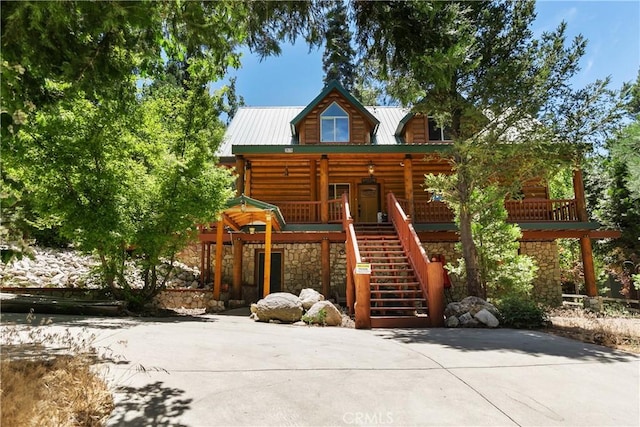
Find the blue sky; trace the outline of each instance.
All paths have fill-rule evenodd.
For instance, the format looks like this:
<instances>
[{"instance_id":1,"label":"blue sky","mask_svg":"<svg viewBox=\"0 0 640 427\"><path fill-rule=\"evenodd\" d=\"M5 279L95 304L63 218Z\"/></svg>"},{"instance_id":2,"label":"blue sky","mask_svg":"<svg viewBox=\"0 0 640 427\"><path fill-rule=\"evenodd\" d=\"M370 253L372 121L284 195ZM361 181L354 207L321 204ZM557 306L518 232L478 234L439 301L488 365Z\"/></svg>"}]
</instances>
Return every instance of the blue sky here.
<instances>
[{"instance_id":1,"label":"blue sky","mask_svg":"<svg viewBox=\"0 0 640 427\"><path fill-rule=\"evenodd\" d=\"M588 41L587 50L581 62L581 70L573 81L574 86L581 87L597 79L601 79L610 75L612 80L611 87L618 90L623 82L635 80L640 66L640 0L629 1L539 1L536 6L537 18L532 27L535 35L539 35L544 31L554 29L563 20L567 22L567 33L570 38L581 33ZM323 88L322 49L310 51L302 40L293 45L282 45L282 55L275 57L270 57L261 61L255 56L250 54L243 57L242 68L230 74L237 76L237 93L243 96L247 105L255 106L282 105L306 106Z\"/></svg>"}]
</instances>

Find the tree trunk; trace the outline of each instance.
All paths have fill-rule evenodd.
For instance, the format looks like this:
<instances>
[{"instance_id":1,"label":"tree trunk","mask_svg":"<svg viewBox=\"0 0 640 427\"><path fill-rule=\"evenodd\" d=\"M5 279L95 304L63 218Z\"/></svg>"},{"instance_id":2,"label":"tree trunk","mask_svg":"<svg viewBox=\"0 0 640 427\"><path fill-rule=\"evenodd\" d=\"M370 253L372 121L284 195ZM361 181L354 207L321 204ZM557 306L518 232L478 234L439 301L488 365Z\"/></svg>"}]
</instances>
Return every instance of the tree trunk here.
<instances>
[{"instance_id":1,"label":"tree trunk","mask_svg":"<svg viewBox=\"0 0 640 427\"><path fill-rule=\"evenodd\" d=\"M471 296L484 297L483 287L480 278L480 270L478 260L478 255L475 243L473 239L471 226L472 218L469 209L469 205L471 197L471 191L469 187L469 182L464 166L458 170L458 191L460 199L459 227L460 239L462 247L462 253L465 263L465 269L467 285L467 293Z\"/></svg>"}]
</instances>

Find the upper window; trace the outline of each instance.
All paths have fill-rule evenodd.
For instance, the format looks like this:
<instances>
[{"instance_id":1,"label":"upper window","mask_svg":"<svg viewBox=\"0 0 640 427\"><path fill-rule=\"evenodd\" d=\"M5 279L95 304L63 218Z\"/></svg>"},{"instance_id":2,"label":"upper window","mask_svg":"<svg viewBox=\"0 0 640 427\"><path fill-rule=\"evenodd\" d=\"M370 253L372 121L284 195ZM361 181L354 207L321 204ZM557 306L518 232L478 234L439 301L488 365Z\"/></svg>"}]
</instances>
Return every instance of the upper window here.
<instances>
[{"instance_id":1,"label":"upper window","mask_svg":"<svg viewBox=\"0 0 640 427\"><path fill-rule=\"evenodd\" d=\"M321 115L321 142L349 142L349 114L344 110L334 101Z\"/></svg>"},{"instance_id":2,"label":"upper window","mask_svg":"<svg viewBox=\"0 0 640 427\"><path fill-rule=\"evenodd\" d=\"M451 136L448 128L443 129L438 127L436 121L432 117L428 117L428 129L429 141L447 141L451 140Z\"/></svg>"}]
</instances>

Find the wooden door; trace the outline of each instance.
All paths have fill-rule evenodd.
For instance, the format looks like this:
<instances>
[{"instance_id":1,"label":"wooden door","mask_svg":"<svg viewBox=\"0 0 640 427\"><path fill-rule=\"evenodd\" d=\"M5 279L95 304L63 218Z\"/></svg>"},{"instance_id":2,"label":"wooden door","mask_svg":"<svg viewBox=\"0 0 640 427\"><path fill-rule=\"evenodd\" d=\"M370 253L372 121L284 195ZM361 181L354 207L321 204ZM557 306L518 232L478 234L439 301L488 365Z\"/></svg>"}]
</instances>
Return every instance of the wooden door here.
<instances>
[{"instance_id":1,"label":"wooden door","mask_svg":"<svg viewBox=\"0 0 640 427\"><path fill-rule=\"evenodd\" d=\"M270 289L270 293L281 292L282 288L283 266L283 253L281 252L271 251L271 266ZM264 251L259 251L256 260L257 266L256 270L257 274L256 281L258 285L258 299L262 298L264 287L264 267L265 255Z\"/></svg>"},{"instance_id":2,"label":"wooden door","mask_svg":"<svg viewBox=\"0 0 640 427\"><path fill-rule=\"evenodd\" d=\"M377 214L380 210L379 189L379 184L358 184L358 222L377 222Z\"/></svg>"}]
</instances>

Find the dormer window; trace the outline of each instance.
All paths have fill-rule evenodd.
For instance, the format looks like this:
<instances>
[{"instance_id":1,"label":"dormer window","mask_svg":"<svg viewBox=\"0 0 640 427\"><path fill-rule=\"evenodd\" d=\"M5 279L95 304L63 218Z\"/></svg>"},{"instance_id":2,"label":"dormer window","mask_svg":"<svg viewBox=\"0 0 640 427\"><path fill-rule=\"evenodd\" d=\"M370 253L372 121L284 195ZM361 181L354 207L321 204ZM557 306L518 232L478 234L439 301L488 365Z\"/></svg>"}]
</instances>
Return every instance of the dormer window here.
<instances>
[{"instance_id":1,"label":"dormer window","mask_svg":"<svg viewBox=\"0 0 640 427\"><path fill-rule=\"evenodd\" d=\"M320 114L321 142L349 142L349 114L344 110L335 102L334 102Z\"/></svg>"},{"instance_id":2,"label":"dormer window","mask_svg":"<svg viewBox=\"0 0 640 427\"><path fill-rule=\"evenodd\" d=\"M447 128L443 129L438 126L435 119L429 116L428 121L428 131L429 141L450 141L451 139L450 131Z\"/></svg>"}]
</instances>

